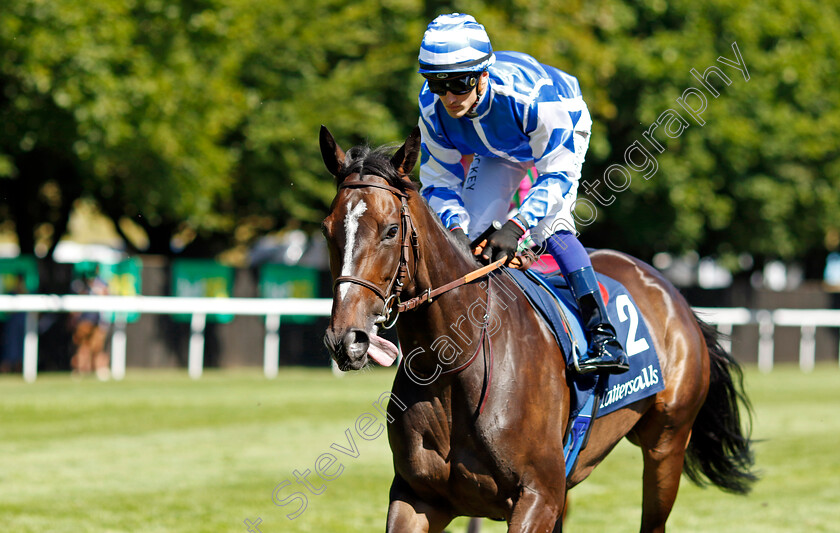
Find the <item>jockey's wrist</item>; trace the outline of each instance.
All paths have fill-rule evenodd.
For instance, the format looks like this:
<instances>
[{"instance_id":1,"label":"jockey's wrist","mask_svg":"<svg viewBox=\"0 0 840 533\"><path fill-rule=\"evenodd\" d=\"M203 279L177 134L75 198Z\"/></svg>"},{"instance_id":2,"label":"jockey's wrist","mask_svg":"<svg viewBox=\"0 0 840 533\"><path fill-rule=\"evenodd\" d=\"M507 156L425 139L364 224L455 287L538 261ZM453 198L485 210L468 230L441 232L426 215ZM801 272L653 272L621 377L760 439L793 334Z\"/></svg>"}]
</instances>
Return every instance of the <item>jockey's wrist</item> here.
<instances>
[{"instance_id":1,"label":"jockey's wrist","mask_svg":"<svg viewBox=\"0 0 840 533\"><path fill-rule=\"evenodd\" d=\"M517 213L517 214L511 217L508 222L512 223L518 227L522 232L523 235L529 228L528 222L521 214Z\"/></svg>"},{"instance_id":2,"label":"jockey's wrist","mask_svg":"<svg viewBox=\"0 0 840 533\"><path fill-rule=\"evenodd\" d=\"M458 228L462 229L462 226L460 216L456 215L450 216L448 220L444 221L444 225L448 231L452 231Z\"/></svg>"},{"instance_id":3,"label":"jockey's wrist","mask_svg":"<svg viewBox=\"0 0 840 533\"><path fill-rule=\"evenodd\" d=\"M521 222L512 218L507 221L498 232L504 232L511 235L515 236L517 241L524 235L526 229L522 227Z\"/></svg>"},{"instance_id":4,"label":"jockey's wrist","mask_svg":"<svg viewBox=\"0 0 840 533\"><path fill-rule=\"evenodd\" d=\"M471 242L469 238L464 231L460 226L455 226L449 229L450 233L457 241L461 243L469 249Z\"/></svg>"}]
</instances>

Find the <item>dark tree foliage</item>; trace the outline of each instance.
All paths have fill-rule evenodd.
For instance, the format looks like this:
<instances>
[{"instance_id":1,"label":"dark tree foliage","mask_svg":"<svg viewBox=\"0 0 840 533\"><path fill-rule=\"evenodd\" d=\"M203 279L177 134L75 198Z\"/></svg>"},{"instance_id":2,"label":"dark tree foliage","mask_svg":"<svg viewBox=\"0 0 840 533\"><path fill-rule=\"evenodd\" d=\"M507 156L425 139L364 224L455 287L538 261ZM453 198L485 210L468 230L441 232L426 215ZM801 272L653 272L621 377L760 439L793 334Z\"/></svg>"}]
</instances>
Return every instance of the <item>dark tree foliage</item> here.
<instances>
[{"instance_id":1,"label":"dark tree foliage","mask_svg":"<svg viewBox=\"0 0 840 533\"><path fill-rule=\"evenodd\" d=\"M840 89L837 85L840 19L836 4L787 0L764 2L663 0L574 2L507 0L500 2L375 2L227 0L96 2L9 0L0 20L0 231L15 231L23 252L33 251L37 238L53 244L66 232L68 215L77 199L93 200L121 231L133 223L145 232L149 244L125 240L145 252L172 254L173 236L188 244L178 253L209 257L234 247L244 248L262 235L288 227L316 228L334 193L334 184L321 165L317 142L318 126L325 123L343 144L398 142L417 123L416 95L422 81L416 73L417 48L426 24L439 12L469 12L486 26L496 49L522 50L579 78L595 123L579 195L597 208L593 223L580 226L586 245L625 250L646 259L661 251L677 253L693 250L720 258L735 269L739 253L819 264L840 242ZM707 70L715 65L727 80Z\"/></svg>"}]
</instances>

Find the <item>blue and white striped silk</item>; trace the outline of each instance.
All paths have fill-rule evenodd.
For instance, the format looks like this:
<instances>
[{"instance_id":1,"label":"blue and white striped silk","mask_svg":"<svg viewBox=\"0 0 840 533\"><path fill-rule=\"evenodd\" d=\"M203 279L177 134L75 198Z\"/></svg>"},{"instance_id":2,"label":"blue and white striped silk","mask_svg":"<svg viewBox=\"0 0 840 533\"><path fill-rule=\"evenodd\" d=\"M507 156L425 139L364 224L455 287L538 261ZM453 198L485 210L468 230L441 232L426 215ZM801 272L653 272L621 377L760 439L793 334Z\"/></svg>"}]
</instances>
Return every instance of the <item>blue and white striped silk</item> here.
<instances>
[{"instance_id":1,"label":"blue and white striped silk","mask_svg":"<svg viewBox=\"0 0 840 533\"><path fill-rule=\"evenodd\" d=\"M516 52L496 52L496 62L489 67L489 84L481 97L473 115L456 119L449 116L438 96L430 92L425 83L419 96L420 117L419 124L422 135L420 176L423 195L448 228L470 221L460 196L465 177L460 160L464 154L503 158L518 162L533 161L539 175L518 211L531 228L544 218L557 213L563 208L563 201L575 201L566 195L578 180L583 153L576 153L575 132L591 133L592 121L576 78L558 69L539 63L531 56ZM585 151L585 145L576 147L578 152ZM481 175L475 185L481 187Z\"/></svg>"},{"instance_id":2,"label":"blue and white striped silk","mask_svg":"<svg viewBox=\"0 0 840 533\"><path fill-rule=\"evenodd\" d=\"M438 16L429 24L422 40L418 59L421 73L440 72L445 73L483 70L493 62L492 46L484 27L470 15L455 13Z\"/></svg>"}]
</instances>

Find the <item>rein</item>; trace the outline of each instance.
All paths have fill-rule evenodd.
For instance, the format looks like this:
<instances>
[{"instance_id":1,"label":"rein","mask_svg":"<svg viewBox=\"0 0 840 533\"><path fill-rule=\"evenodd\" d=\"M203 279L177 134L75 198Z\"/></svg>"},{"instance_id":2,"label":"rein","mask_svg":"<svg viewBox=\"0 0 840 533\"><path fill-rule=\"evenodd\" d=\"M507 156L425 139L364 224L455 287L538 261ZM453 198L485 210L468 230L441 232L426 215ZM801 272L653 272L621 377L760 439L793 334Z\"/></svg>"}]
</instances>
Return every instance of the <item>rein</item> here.
<instances>
[{"instance_id":1,"label":"rein","mask_svg":"<svg viewBox=\"0 0 840 533\"><path fill-rule=\"evenodd\" d=\"M430 287L420 295L401 303L399 298L409 273L409 248L411 248L415 270L419 256L419 243L414 225L409 212L407 202L408 195L396 188L389 185L358 180L343 181L338 188L364 188L371 187L386 190L399 198L401 203L400 212L401 221L400 228L401 249L399 264L390 281L387 290L384 291L372 282L356 276L340 276L335 279L333 289L343 282L355 283L369 289L385 302L382 314L377 320L385 329L389 329L395 325L400 313L414 309L424 303L430 303L438 296L482 277L504 265L507 259L503 258L473 271L463 276L434 289Z\"/></svg>"},{"instance_id":2,"label":"rein","mask_svg":"<svg viewBox=\"0 0 840 533\"><path fill-rule=\"evenodd\" d=\"M420 295L398 305L397 309L398 313L404 311L411 310L422 304L428 302L430 303L439 295L469 283L486 275L504 265L508 258L503 258L473 271L463 276L441 286L435 289L429 288Z\"/></svg>"}]
</instances>

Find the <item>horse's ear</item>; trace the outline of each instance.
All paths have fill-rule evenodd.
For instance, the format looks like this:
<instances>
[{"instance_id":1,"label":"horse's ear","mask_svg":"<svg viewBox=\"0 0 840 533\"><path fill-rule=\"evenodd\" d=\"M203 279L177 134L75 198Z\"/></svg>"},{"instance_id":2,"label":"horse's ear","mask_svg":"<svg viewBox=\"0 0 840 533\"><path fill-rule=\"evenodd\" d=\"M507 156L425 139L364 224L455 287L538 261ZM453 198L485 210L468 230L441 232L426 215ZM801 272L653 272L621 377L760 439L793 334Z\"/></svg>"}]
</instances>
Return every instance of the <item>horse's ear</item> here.
<instances>
[{"instance_id":1,"label":"horse's ear","mask_svg":"<svg viewBox=\"0 0 840 533\"><path fill-rule=\"evenodd\" d=\"M394 155L391 160L392 165L401 175L410 180L410 175L416 163L419 154L421 137L419 127L415 126L405 142Z\"/></svg>"},{"instance_id":2,"label":"horse's ear","mask_svg":"<svg viewBox=\"0 0 840 533\"><path fill-rule=\"evenodd\" d=\"M338 177L343 169L345 154L343 150L338 146L329 130L323 124L320 129L320 147L323 159L327 169L332 175Z\"/></svg>"}]
</instances>

